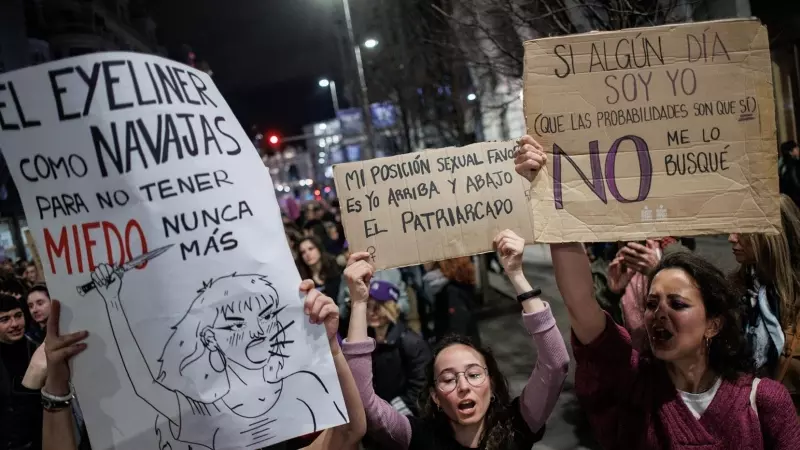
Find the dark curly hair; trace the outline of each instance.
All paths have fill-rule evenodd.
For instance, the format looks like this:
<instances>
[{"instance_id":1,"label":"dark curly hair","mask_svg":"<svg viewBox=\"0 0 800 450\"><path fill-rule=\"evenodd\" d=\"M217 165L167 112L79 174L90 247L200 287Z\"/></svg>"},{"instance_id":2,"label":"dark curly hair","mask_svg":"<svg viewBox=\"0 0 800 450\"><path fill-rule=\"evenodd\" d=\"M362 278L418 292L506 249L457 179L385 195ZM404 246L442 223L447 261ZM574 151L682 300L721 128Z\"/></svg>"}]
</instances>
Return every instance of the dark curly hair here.
<instances>
[{"instance_id":1,"label":"dark curly hair","mask_svg":"<svg viewBox=\"0 0 800 450\"><path fill-rule=\"evenodd\" d=\"M435 380L434 365L439 354L449 347L460 344L471 348L480 353L485 361L491 384L491 389L494 399L490 404L484 418L484 433L481 439L479 447L488 450L498 450L504 448L508 442L513 441L514 433L511 418L511 400L507 380L500 371L496 360L490 349L475 345L469 337L451 334L444 337L439 341L434 349L433 359L426 365L426 387L419 393L418 406L421 417L435 422L437 427L444 429L450 429L449 419L445 413L438 408L431 397L431 393L435 392Z\"/></svg>"},{"instance_id":2,"label":"dark curly hair","mask_svg":"<svg viewBox=\"0 0 800 450\"><path fill-rule=\"evenodd\" d=\"M648 291L654 278L660 271L668 269L680 269L692 278L700 292L708 319L720 318L722 323L719 333L710 341L709 354L709 367L726 380L735 380L743 373L754 373L754 364L751 351L741 331L740 293L728 279L721 270L703 258L693 253L681 251L666 255L649 276Z\"/></svg>"}]
</instances>

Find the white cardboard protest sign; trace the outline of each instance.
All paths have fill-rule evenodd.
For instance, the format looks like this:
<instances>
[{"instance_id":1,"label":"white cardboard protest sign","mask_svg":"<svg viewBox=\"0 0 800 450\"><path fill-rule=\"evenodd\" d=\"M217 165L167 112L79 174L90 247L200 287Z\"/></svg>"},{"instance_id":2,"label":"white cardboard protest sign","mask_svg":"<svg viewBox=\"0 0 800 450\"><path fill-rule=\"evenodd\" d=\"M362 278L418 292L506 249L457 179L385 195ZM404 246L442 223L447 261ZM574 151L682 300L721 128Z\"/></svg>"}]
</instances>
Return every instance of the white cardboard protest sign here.
<instances>
[{"instance_id":1,"label":"white cardboard protest sign","mask_svg":"<svg viewBox=\"0 0 800 450\"><path fill-rule=\"evenodd\" d=\"M161 57L128 53L105 53L74 58L0 75L0 146L20 192L27 218L38 244L50 293L63 302L62 331L89 330L88 349L73 363L73 377L94 449L255 449L346 422L345 408L323 328L304 320L298 287L300 279L287 246L271 181L254 148L208 75Z\"/></svg>"}]
</instances>

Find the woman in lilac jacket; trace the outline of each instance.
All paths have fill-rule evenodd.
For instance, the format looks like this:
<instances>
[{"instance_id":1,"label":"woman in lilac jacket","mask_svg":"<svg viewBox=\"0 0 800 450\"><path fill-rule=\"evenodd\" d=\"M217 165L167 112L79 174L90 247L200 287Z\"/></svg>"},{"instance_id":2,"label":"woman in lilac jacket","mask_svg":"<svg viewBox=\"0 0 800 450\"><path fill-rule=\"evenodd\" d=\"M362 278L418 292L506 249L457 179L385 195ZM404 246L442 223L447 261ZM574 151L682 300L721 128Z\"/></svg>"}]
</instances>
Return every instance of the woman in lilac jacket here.
<instances>
[{"instance_id":1,"label":"woman in lilac jacket","mask_svg":"<svg viewBox=\"0 0 800 450\"><path fill-rule=\"evenodd\" d=\"M349 335L342 347L355 379L366 411L368 430L388 447L416 450L431 449L448 449L527 450L543 436L545 423L556 402L567 374L569 362L568 353L549 306L539 298L540 290L531 288L522 273L522 254L525 241L508 229L496 237L495 242L505 269L517 292L523 311L523 321L539 352L534 370L520 397L511 400L506 382L490 352L472 345L468 338L454 336L443 339L434 353L434 360L427 367L427 386L420 397L421 417L407 417L400 414L390 405L376 396L373 390L371 356L376 344L367 335L366 313L370 279L374 272L367 252L351 255L345 275L351 291L352 307Z\"/></svg>"}]
</instances>

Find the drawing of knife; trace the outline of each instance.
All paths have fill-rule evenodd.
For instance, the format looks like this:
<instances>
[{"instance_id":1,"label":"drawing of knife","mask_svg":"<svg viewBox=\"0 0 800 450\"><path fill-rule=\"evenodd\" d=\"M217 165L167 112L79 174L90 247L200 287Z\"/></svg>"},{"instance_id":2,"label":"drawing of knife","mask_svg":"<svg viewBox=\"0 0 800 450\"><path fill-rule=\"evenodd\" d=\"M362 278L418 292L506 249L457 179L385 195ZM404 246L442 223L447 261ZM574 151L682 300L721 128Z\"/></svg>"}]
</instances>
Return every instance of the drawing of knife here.
<instances>
[{"instance_id":1,"label":"drawing of knife","mask_svg":"<svg viewBox=\"0 0 800 450\"><path fill-rule=\"evenodd\" d=\"M164 246L143 254L116 268L115 271L120 274L127 272L140 265L148 262L161 255L171 248L175 244L171 244ZM89 283L77 287L78 295L84 296L96 288L94 281L90 281Z\"/></svg>"}]
</instances>

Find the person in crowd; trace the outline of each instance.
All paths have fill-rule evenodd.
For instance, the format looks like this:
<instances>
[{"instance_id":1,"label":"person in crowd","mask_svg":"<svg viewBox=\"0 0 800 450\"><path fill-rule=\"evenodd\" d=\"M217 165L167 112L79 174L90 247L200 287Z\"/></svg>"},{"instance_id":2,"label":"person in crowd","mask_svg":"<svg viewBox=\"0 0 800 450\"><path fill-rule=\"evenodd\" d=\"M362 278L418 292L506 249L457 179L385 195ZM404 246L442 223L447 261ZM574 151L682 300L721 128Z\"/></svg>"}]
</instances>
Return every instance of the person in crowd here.
<instances>
[{"instance_id":1,"label":"person in crowd","mask_svg":"<svg viewBox=\"0 0 800 450\"><path fill-rule=\"evenodd\" d=\"M27 262L26 265L25 271L23 276L28 286L33 286L40 282L38 271L35 263L31 262Z\"/></svg>"},{"instance_id":2,"label":"person in crowd","mask_svg":"<svg viewBox=\"0 0 800 450\"><path fill-rule=\"evenodd\" d=\"M313 219L304 223L302 233L304 237L313 237L317 239L321 242L325 244L329 241L328 235L324 224L321 220Z\"/></svg>"},{"instance_id":3,"label":"person in crowd","mask_svg":"<svg viewBox=\"0 0 800 450\"><path fill-rule=\"evenodd\" d=\"M788 141L781 144L778 164L779 170L779 176L780 192L786 194L794 201L796 205L800 205L800 148L795 141Z\"/></svg>"},{"instance_id":4,"label":"person in crowd","mask_svg":"<svg viewBox=\"0 0 800 450\"><path fill-rule=\"evenodd\" d=\"M27 304L30 312L33 319L40 328L45 329L50 314L51 302L48 289L45 284L34 284L28 292L27 299Z\"/></svg>"},{"instance_id":5,"label":"person in crowd","mask_svg":"<svg viewBox=\"0 0 800 450\"><path fill-rule=\"evenodd\" d=\"M427 296L433 301L434 338L438 341L448 334L452 333L469 336L476 345L480 345L480 336L474 312L477 306L475 293L476 275L474 265L469 257L461 257L424 265L426 272L423 279Z\"/></svg>"},{"instance_id":6,"label":"person in crowd","mask_svg":"<svg viewBox=\"0 0 800 450\"><path fill-rule=\"evenodd\" d=\"M688 251L677 238L668 237L656 240L648 240L644 242L629 242L622 246L608 267L608 285L609 291L618 296L622 317L622 322L615 322L625 326L631 336L632 342L635 348L640 350L649 345L643 317L645 300L647 293L648 283L647 276L658 264L663 256L678 251Z\"/></svg>"},{"instance_id":7,"label":"person in crowd","mask_svg":"<svg viewBox=\"0 0 800 450\"><path fill-rule=\"evenodd\" d=\"M333 217L333 221L338 224L342 223L341 216L340 200L337 197L330 202L330 206L329 211Z\"/></svg>"},{"instance_id":8,"label":"person in crowd","mask_svg":"<svg viewBox=\"0 0 800 450\"><path fill-rule=\"evenodd\" d=\"M343 228L340 223L332 222L324 222L325 236L327 238L326 249L330 254L337 256L341 254L344 250L344 245L346 241Z\"/></svg>"},{"instance_id":9,"label":"person in crowd","mask_svg":"<svg viewBox=\"0 0 800 450\"><path fill-rule=\"evenodd\" d=\"M506 273L516 290L523 310L523 321L538 350L538 359L521 396L511 400L507 383L491 352L475 345L465 336L451 335L441 340L434 351L433 359L426 367L426 386L420 397L420 417L403 416L376 395L373 386L372 355L376 343L368 334L367 314L370 282L375 269L369 264L369 253L356 253L351 256L346 274L352 297L352 314L348 336L343 346L365 407L370 432L376 438L387 441L387 445L404 449L455 449L478 448L490 450L530 449L543 436L545 423L557 400L568 371L569 356L548 304L539 298L541 290L530 287L522 272L522 254L525 244L522 238L507 230L499 234L495 240Z\"/></svg>"},{"instance_id":10,"label":"person in crowd","mask_svg":"<svg viewBox=\"0 0 800 450\"><path fill-rule=\"evenodd\" d=\"M331 212L326 209L321 201L315 200L309 202L304 205L303 224L304 228L306 223L314 221L322 222L325 221L335 221L335 218Z\"/></svg>"},{"instance_id":11,"label":"person in crowd","mask_svg":"<svg viewBox=\"0 0 800 450\"><path fill-rule=\"evenodd\" d=\"M14 265L12 260L4 254L0 256L0 274L5 278L10 277L14 275Z\"/></svg>"},{"instance_id":12,"label":"person in crowd","mask_svg":"<svg viewBox=\"0 0 800 450\"><path fill-rule=\"evenodd\" d=\"M342 245L342 252L336 257L336 261L339 266L343 269L345 267L351 253L350 251L349 244L347 240L345 240ZM341 289L339 294L341 297ZM340 300L339 304L341 305L342 303Z\"/></svg>"},{"instance_id":13,"label":"person in crowd","mask_svg":"<svg viewBox=\"0 0 800 450\"><path fill-rule=\"evenodd\" d=\"M403 278L402 272L398 269L387 269L376 271L372 280L378 280L387 282L396 287L399 293L398 297L395 301L399 317L405 317L409 312L409 304L407 286ZM342 317L349 317L350 297L350 291L346 282L340 284L340 290L337 299Z\"/></svg>"},{"instance_id":14,"label":"person in crowd","mask_svg":"<svg viewBox=\"0 0 800 450\"><path fill-rule=\"evenodd\" d=\"M373 277L369 286L369 297L367 307L368 334L376 341L376 347L372 361L375 393L381 398L391 403L393 407L403 414L418 414L417 400L425 384L425 368L432 358L428 345L418 334L407 328L401 317L398 301L400 297L400 289L389 281L378 280Z\"/></svg>"},{"instance_id":15,"label":"person in crowd","mask_svg":"<svg viewBox=\"0 0 800 450\"><path fill-rule=\"evenodd\" d=\"M744 313L744 335L753 349L755 364L759 374L783 381L792 394L795 404L800 406L800 320L800 308L800 210L788 196L781 195L780 201L782 232L776 235L756 234L731 234L729 238L735 258L740 264L738 271L733 275L734 281L744 294L742 301Z\"/></svg>"},{"instance_id":16,"label":"person in crowd","mask_svg":"<svg viewBox=\"0 0 800 450\"><path fill-rule=\"evenodd\" d=\"M789 394L782 385L772 380L755 378L747 372L752 369L752 361L741 333L736 290L720 270L692 252L676 252L663 258L650 274L644 317L650 347L640 351L632 345L630 335L623 327L616 325L593 298L593 287L588 258L581 244L551 244L551 251L556 281L567 308L573 335L573 349L576 362L575 389L601 445L609 449L663 449L667 448L762 449L784 450L795 449L800 441L800 427ZM517 172L530 180L531 153L543 150L530 136L526 136L515 160Z\"/></svg>"},{"instance_id":17,"label":"person in crowd","mask_svg":"<svg viewBox=\"0 0 800 450\"><path fill-rule=\"evenodd\" d=\"M37 449L42 447L42 436L41 431L42 411L39 391L26 388L23 384L24 377L36 349L37 345L25 337L26 324L22 303L15 297L0 293L0 449L18 450Z\"/></svg>"},{"instance_id":18,"label":"person in crowd","mask_svg":"<svg viewBox=\"0 0 800 450\"><path fill-rule=\"evenodd\" d=\"M295 231L292 227L284 228L285 236L290 249L294 260L297 261L299 257L298 251L298 244L303 238L302 233Z\"/></svg>"},{"instance_id":19,"label":"person in crowd","mask_svg":"<svg viewBox=\"0 0 800 450\"><path fill-rule=\"evenodd\" d=\"M46 378L42 393L42 397L65 397L69 399L44 409L41 431L43 444L42 450L78 450L75 434L74 418L69 407L74 395L70 382L69 359L85 350L86 344L82 342L89 335L85 330L61 336L59 329L60 303L53 301L51 318L48 322L48 339L45 345L46 361ZM301 291L307 293L303 307L311 323L324 325L349 418L349 423L321 432L305 450L357 450L359 442L366 432L366 422L364 409L352 373L342 353L336 331L338 327L338 309L332 299L313 289L313 282L306 280L300 286Z\"/></svg>"},{"instance_id":20,"label":"person in crowd","mask_svg":"<svg viewBox=\"0 0 800 450\"><path fill-rule=\"evenodd\" d=\"M296 250L299 257L295 262L302 278L313 280L318 290L331 297L338 296L341 280L342 271L340 267L336 262L335 257L324 251L321 243L316 238L306 237L299 241Z\"/></svg>"}]
</instances>

